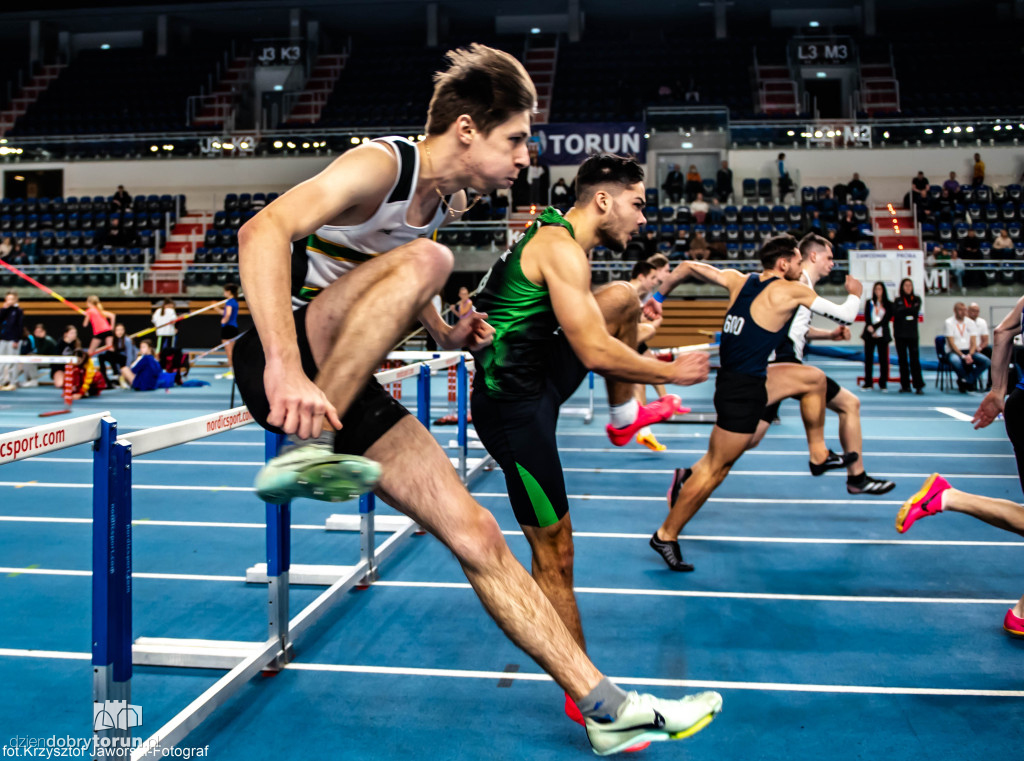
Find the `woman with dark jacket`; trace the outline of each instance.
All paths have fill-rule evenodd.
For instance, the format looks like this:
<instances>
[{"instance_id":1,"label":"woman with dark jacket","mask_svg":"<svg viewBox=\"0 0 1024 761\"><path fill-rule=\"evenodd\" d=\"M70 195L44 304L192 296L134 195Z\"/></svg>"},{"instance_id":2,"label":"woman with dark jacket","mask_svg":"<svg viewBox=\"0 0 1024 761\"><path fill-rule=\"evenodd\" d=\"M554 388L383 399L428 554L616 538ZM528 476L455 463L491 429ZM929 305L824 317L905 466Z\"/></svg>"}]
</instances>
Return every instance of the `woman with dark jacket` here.
<instances>
[{"instance_id":1,"label":"woman with dark jacket","mask_svg":"<svg viewBox=\"0 0 1024 761\"><path fill-rule=\"evenodd\" d=\"M879 362L879 388L884 391L887 387L889 371L889 346L891 335L888 323L893 319L893 304L889 301L883 282L875 282L872 289L872 295L865 307L865 328L862 336L865 344L865 378L863 388L868 389L873 388L873 358L877 347Z\"/></svg>"},{"instance_id":2,"label":"woman with dark jacket","mask_svg":"<svg viewBox=\"0 0 1024 761\"><path fill-rule=\"evenodd\" d=\"M899 365L901 389L899 393L910 393L912 381L916 394L923 394L924 382L922 378L919 355L919 341L918 322L922 299L914 293L912 279L906 278L901 281L899 295L893 306L893 332Z\"/></svg>"}]
</instances>

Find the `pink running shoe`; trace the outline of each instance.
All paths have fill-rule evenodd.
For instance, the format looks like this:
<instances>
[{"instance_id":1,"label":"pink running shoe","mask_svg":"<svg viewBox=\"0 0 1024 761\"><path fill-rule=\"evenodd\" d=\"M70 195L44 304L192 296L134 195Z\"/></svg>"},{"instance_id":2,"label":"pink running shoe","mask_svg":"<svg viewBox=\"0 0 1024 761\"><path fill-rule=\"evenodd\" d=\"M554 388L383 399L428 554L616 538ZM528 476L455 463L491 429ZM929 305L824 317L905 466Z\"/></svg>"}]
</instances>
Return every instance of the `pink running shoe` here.
<instances>
[{"instance_id":1,"label":"pink running shoe","mask_svg":"<svg viewBox=\"0 0 1024 761\"><path fill-rule=\"evenodd\" d=\"M1024 618L1020 618L1016 616L1012 608L1007 611L1003 624L1004 630L1011 635L1018 637L1024 637Z\"/></svg>"},{"instance_id":2,"label":"pink running shoe","mask_svg":"<svg viewBox=\"0 0 1024 761\"><path fill-rule=\"evenodd\" d=\"M636 418L632 424L622 428L616 428L608 423L606 430L609 438L614 445L619 447L627 445L643 427L666 420L675 414L689 412L689 408L683 408L680 397L670 394L648 404L640 406Z\"/></svg>"},{"instance_id":3,"label":"pink running shoe","mask_svg":"<svg viewBox=\"0 0 1024 761\"><path fill-rule=\"evenodd\" d=\"M898 532L903 533L918 519L942 511L941 496L944 491L951 488L949 482L936 473L929 477L920 490L904 503L897 516L895 525Z\"/></svg>"}]
</instances>

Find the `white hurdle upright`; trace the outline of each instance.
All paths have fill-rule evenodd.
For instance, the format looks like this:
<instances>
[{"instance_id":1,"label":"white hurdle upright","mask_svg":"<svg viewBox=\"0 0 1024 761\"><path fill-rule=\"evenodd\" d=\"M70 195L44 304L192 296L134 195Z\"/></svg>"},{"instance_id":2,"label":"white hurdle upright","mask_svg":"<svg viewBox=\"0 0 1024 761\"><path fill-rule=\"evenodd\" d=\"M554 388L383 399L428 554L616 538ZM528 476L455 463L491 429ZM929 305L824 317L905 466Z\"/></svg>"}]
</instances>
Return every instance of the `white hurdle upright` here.
<instances>
[{"instance_id":1,"label":"white hurdle upright","mask_svg":"<svg viewBox=\"0 0 1024 761\"><path fill-rule=\"evenodd\" d=\"M145 741L135 746L130 759L162 758L208 716L260 672L281 669L294 658L294 642L320 620L343 595L357 585L369 585L377 576L379 567L418 527L408 518L400 526L393 520L386 525L394 534L376 548L373 495L367 495L360 499L359 516L342 517L357 522L361 536L359 561L351 566L306 567L290 565L290 505L266 505L267 562L249 570L247 580L268 583L268 637L265 641L245 642L156 638L138 638L132 651L135 664L177 667L229 669L226 674ZM429 426L430 410L430 381L432 371L458 364L459 424L460 455L451 461L464 480L478 474L493 461L484 457L473 463L468 456L466 413L468 404L467 363L465 355L454 353L402 368L386 371L375 376L381 384L418 376L419 390L417 401L419 419ZM117 441L127 453L129 469L132 452L141 455L249 424L251 420L245 407L128 434ZM329 585L319 596L292 619L289 612L289 586L294 583ZM277 455L286 437L268 432L265 437L267 460ZM305 579L304 573L320 573L319 581Z\"/></svg>"}]
</instances>

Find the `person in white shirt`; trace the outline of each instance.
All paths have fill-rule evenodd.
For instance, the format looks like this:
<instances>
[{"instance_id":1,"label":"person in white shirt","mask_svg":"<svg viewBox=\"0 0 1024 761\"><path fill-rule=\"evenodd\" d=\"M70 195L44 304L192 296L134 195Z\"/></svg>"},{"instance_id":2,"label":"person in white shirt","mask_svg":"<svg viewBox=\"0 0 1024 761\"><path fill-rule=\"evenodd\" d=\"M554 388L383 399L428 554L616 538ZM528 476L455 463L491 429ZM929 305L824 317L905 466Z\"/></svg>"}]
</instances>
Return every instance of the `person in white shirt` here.
<instances>
[{"instance_id":1,"label":"person in white shirt","mask_svg":"<svg viewBox=\"0 0 1024 761\"><path fill-rule=\"evenodd\" d=\"M992 347L990 343L990 333L988 324L986 320L980 316L980 307L976 302L972 302L967 309L967 317L975 322L978 332L978 351L986 356L991 362L992 356ZM991 388L991 374L989 374L988 388Z\"/></svg>"},{"instance_id":2,"label":"person in white shirt","mask_svg":"<svg viewBox=\"0 0 1024 761\"><path fill-rule=\"evenodd\" d=\"M958 377L958 388L962 394L973 388L978 378L989 368L990 360L978 350L978 327L974 320L967 318L967 306L962 302L957 302L954 306L954 315L945 321L945 333L948 350L947 356Z\"/></svg>"},{"instance_id":3,"label":"person in white shirt","mask_svg":"<svg viewBox=\"0 0 1024 761\"><path fill-rule=\"evenodd\" d=\"M165 299L162 303L160 308L155 311L152 318L152 324L156 326L157 346L156 353L159 354L163 348L173 348L177 331L174 321L178 318L173 303L170 299Z\"/></svg>"},{"instance_id":4,"label":"person in white shirt","mask_svg":"<svg viewBox=\"0 0 1024 761\"><path fill-rule=\"evenodd\" d=\"M709 204L705 201L702 193L697 193L695 200L690 205L690 212L697 224L703 224L709 209Z\"/></svg>"}]
</instances>

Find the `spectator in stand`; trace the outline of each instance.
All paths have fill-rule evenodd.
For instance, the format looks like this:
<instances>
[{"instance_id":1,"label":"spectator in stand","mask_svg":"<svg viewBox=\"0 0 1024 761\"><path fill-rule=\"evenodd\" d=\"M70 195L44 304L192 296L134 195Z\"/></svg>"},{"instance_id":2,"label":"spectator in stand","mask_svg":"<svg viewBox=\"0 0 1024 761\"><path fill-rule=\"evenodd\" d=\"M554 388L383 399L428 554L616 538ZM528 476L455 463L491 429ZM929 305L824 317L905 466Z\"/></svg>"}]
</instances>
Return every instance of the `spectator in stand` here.
<instances>
[{"instance_id":1,"label":"spectator in stand","mask_svg":"<svg viewBox=\"0 0 1024 761\"><path fill-rule=\"evenodd\" d=\"M4 237L0 243L0 259L6 260L13 248L12 237Z\"/></svg>"},{"instance_id":2,"label":"spectator in stand","mask_svg":"<svg viewBox=\"0 0 1024 761\"><path fill-rule=\"evenodd\" d=\"M862 336L865 344L865 362L864 389L872 389L874 384L873 371L873 360L876 349L878 354L879 374L879 389L883 392L887 390L889 371L889 344L891 340L891 332L888 324L893 318L893 307L888 298L884 284L880 282L875 282L872 289L872 297L866 302L864 314L865 326Z\"/></svg>"},{"instance_id":3,"label":"spectator in stand","mask_svg":"<svg viewBox=\"0 0 1024 761\"><path fill-rule=\"evenodd\" d=\"M120 377L120 368L132 365L137 354L137 350L132 340L127 337L125 325L118 322L114 327L113 336L113 344L110 350L99 354L99 366L101 372L107 380L107 385L112 386L114 382L106 370L108 363L113 371L113 378Z\"/></svg>"},{"instance_id":4,"label":"spectator in stand","mask_svg":"<svg viewBox=\"0 0 1024 761\"><path fill-rule=\"evenodd\" d=\"M901 280L899 296L893 306L893 332L899 367L901 388L899 393L910 393L912 385L916 394L923 394L924 382L920 366L919 351L919 335L918 324L921 305L921 298L914 293L913 281L909 278Z\"/></svg>"},{"instance_id":5,"label":"spectator in stand","mask_svg":"<svg viewBox=\"0 0 1024 761\"><path fill-rule=\"evenodd\" d=\"M549 179L547 166L540 161L538 153L532 153L526 174L529 185L529 204L535 206L543 206L549 196Z\"/></svg>"},{"instance_id":6,"label":"spectator in stand","mask_svg":"<svg viewBox=\"0 0 1024 761\"><path fill-rule=\"evenodd\" d=\"M458 293L458 301L453 305L452 313L456 319L461 319L472 313L473 309L473 302L469 294L469 289L464 286L459 288Z\"/></svg>"},{"instance_id":7,"label":"spectator in stand","mask_svg":"<svg viewBox=\"0 0 1024 761\"><path fill-rule=\"evenodd\" d=\"M955 204L955 195L957 191L951 191L944 185L938 198L934 200L931 206L933 214L937 223L945 222L952 223Z\"/></svg>"},{"instance_id":8,"label":"spectator in stand","mask_svg":"<svg viewBox=\"0 0 1024 761\"><path fill-rule=\"evenodd\" d=\"M172 299L163 299L160 308L154 311L151 321L156 328L157 344L156 351L158 355L163 348L172 348L175 344L177 329L174 323L177 317Z\"/></svg>"},{"instance_id":9,"label":"spectator in stand","mask_svg":"<svg viewBox=\"0 0 1024 761\"><path fill-rule=\"evenodd\" d=\"M959 248L960 257L966 261L976 260L981 258L980 249L981 242L975 230L972 228L967 231L967 236L960 241Z\"/></svg>"},{"instance_id":10,"label":"spectator in stand","mask_svg":"<svg viewBox=\"0 0 1024 761\"><path fill-rule=\"evenodd\" d=\"M657 253L658 243L657 233L649 229L645 229L641 242L644 248L644 256L649 257L654 255Z\"/></svg>"},{"instance_id":11,"label":"spectator in stand","mask_svg":"<svg viewBox=\"0 0 1024 761\"><path fill-rule=\"evenodd\" d=\"M31 263L27 254L22 247L22 241L16 239L13 243L12 249L6 259L11 264L17 266L23 266Z\"/></svg>"},{"instance_id":12,"label":"spectator in stand","mask_svg":"<svg viewBox=\"0 0 1024 761\"><path fill-rule=\"evenodd\" d=\"M1008 230L1004 228L999 231L999 235L992 241L992 249L998 253L997 258L1008 258L1004 255L1009 251L1013 251L1015 244L1008 234Z\"/></svg>"},{"instance_id":13,"label":"spectator in stand","mask_svg":"<svg viewBox=\"0 0 1024 761\"><path fill-rule=\"evenodd\" d=\"M108 218L108 226L103 241L104 245L114 248L131 246L136 238L134 231L126 229L121 226L121 220L119 215L113 214Z\"/></svg>"},{"instance_id":14,"label":"spectator in stand","mask_svg":"<svg viewBox=\"0 0 1024 761\"><path fill-rule=\"evenodd\" d=\"M120 382L121 388L131 388L137 391L155 390L161 371L159 363L153 355L153 348L150 339L144 339L140 342L139 354L134 363L129 367L122 367L120 372L121 376Z\"/></svg>"},{"instance_id":15,"label":"spectator in stand","mask_svg":"<svg viewBox=\"0 0 1024 761\"><path fill-rule=\"evenodd\" d=\"M955 197L959 191L960 185L956 178L956 172L952 170L949 174L949 178L943 184L943 189L947 191L951 197Z\"/></svg>"},{"instance_id":16,"label":"spectator in stand","mask_svg":"<svg viewBox=\"0 0 1024 761\"><path fill-rule=\"evenodd\" d=\"M689 247L689 240L687 231L680 228L677 232L676 238L673 244L672 259L685 259L687 256L687 251Z\"/></svg>"},{"instance_id":17,"label":"spectator in stand","mask_svg":"<svg viewBox=\"0 0 1024 761\"><path fill-rule=\"evenodd\" d=\"M662 188L669 203L674 204L678 204L683 194L684 186L683 176L677 164L669 164L668 171L664 182Z\"/></svg>"},{"instance_id":18,"label":"spectator in stand","mask_svg":"<svg viewBox=\"0 0 1024 761\"><path fill-rule=\"evenodd\" d=\"M566 211L570 207L569 200L570 190L564 178L559 178L551 188L550 195L550 204L562 211Z\"/></svg>"},{"instance_id":19,"label":"spectator in stand","mask_svg":"<svg viewBox=\"0 0 1024 761\"><path fill-rule=\"evenodd\" d=\"M862 202L866 201L869 195L869 190L865 183L860 178L859 173L854 172L847 186L847 190L851 201L858 202Z\"/></svg>"},{"instance_id":20,"label":"spectator in stand","mask_svg":"<svg viewBox=\"0 0 1024 761\"><path fill-rule=\"evenodd\" d=\"M126 191L123 185L118 185L115 193L111 199L111 211L116 212L123 212L131 210L133 200L131 194Z\"/></svg>"},{"instance_id":21,"label":"spectator in stand","mask_svg":"<svg viewBox=\"0 0 1024 761\"><path fill-rule=\"evenodd\" d=\"M700 261L706 260L710 257L711 251L710 247L702 231L697 231L690 241L687 253L689 258L693 260Z\"/></svg>"},{"instance_id":22,"label":"spectator in stand","mask_svg":"<svg viewBox=\"0 0 1024 761\"><path fill-rule=\"evenodd\" d=\"M834 259L838 261L849 259L849 254L845 245L839 240L837 228L830 228L826 230L824 237L829 241L834 255Z\"/></svg>"},{"instance_id":23,"label":"spectator in stand","mask_svg":"<svg viewBox=\"0 0 1024 761\"><path fill-rule=\"evenodd\" d=\"M17 291L9 290L6 295L0 313L0 355L7 356L19 356L23 332L24 313L19 305ZM16 388L14 380L17 375L17 368L15 364L4 363L0 365L0 391L10 391Z\"/></svg>"},{"instance_id":24,"label":"spectator in stand","mask_svg":"<svg viewBox=\"0 0 1024 761\"><path fill-rule=\"evenodd\" d=\"M930 185L929 179L925 176L923 171L918 171L917 175L912 180L912 193L911 197L914 205L918 210L918 214L921 215L921 210L926 206L928 198L928 192Z\"/></svg>"},{"instance_id":25,"label":"spectator in stand","mask_svg":"<svg viewBox=\"0 0 1024 761\"><path fill-rule=\"evenodd\" d=\"M57 344L47 333L45 327L42 323L37 323L31 333L27 332L21 344L20 352L22 355L51 356L55 355L57 351ZM38 387L38 365L26 364L21 368L24 379L19 385L23 387Z\"/></svg>"},{"instance_id":26,"label":"spectator in stand","mask_svg":"<svg viewBox=\"0 0 1024 761\"><path fill-rule=\"evenodd\" d=\"M62 336L61 341L57 343L56 347L53 353L54 356L66 356L70 357L81 348L77 327L73 325L67 325L64 330ZM65 364L55 364L50 366L50 374L54 384L59 390L64 386Z\"/></svg>"},{"instance_id":27,"label":"spectator in stand","mask_svg":"<svg viewBox=\"0 0 1024 761\"><path fill-rule=\"evenodd\" d=\"M784 203L786 197L793 189L793 183L785 165L785 153L779 153L777 159L778 181L778 187L779 203Z\"/></svg>"},{"instance_id":28,"label":"spectator in stand","mask_svg":"<svg viewBox=\"0 0 1024 761\"><path fill-rule=\"evenodd\" d=\"M839 226L838 239L844 243L854 243L860 238L859 225L853 216L852 210L848 208L839 221Z\"/></svg>"},{"instance_id":29,"label":"spectator in stand","mask_svg":"<svg viewBox=\"0 0 1024 761\"><path fill-rule=\"evenodd\" d=\"M696 165L691 164L687 172L685 179L685 196L688 203L692 202L702 190L702 179Z\"/></svg>"},{"instance_id":30,"label":"spectator in stand","mask_svg":"<svg viewBox=\"0 0 1024 761\"><path fill-rule=\"evenodd\" d=\"M810 234L822 235L824 231L824 224L821 218L819 210L815 208L808 216L804 228L800 234L800 238Z\"/></svg>"},{"instance_id":31,"label":"spectator in stand","mask_svg":"<svg viewBox=\"0 0 1024 761\"><path fill-rule=\"evenodd\" d=\"M955 281L960 291L961 295L965 294L966 290L964 286L965 268L965 264L963 260L959 255L959 251L955 248L953 248L949 259L950 289L952 289L952 282Z\"/></svg>"},{"instance_id":32,"label":"spectator in stand","mask_svg":"<svg viewBox=\"0 0 1024 761\"><path fill-rule=\"evenodd\" d=\"M716 176L716 197L720 203L726 203L733 194L733 173L728 164L728 161L723 160Z\"/></svg>"},{"instance_id":33,"label":"spectator in stand","mask_svg":"<svg viewBox=\"0 0 1024 761\"><path fill-rule=\"evenodd\" d=\"M707 202L704 200L703 193L697 193L695 198L690 204L690 211L692 216L697 224L703 224L710 208Z\"/></svg>"},{"instance_id":34,"label":"spectator in stand","mask_svg":"<svg viewBox=\"0 0 1024 761\"><path fill-rule=\"evenodd\" d=\"M972 185L976 187L984 184L985 178L985 163L982 161L979 153L975 153L972 171Z\"/></svg>"}]
</instances>

